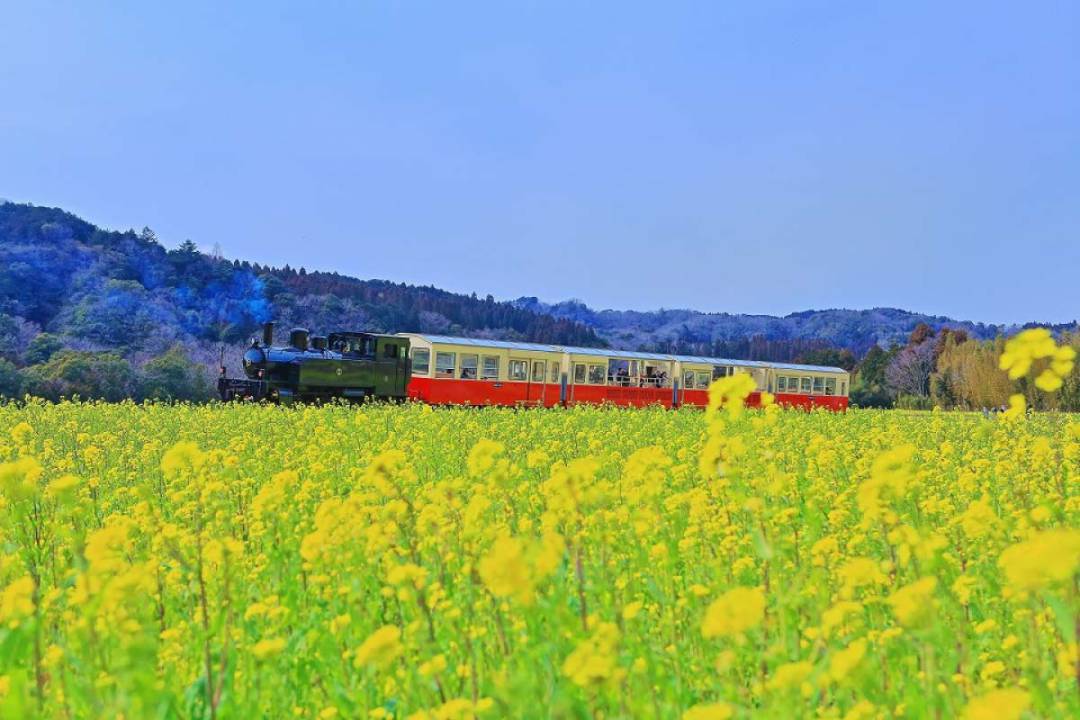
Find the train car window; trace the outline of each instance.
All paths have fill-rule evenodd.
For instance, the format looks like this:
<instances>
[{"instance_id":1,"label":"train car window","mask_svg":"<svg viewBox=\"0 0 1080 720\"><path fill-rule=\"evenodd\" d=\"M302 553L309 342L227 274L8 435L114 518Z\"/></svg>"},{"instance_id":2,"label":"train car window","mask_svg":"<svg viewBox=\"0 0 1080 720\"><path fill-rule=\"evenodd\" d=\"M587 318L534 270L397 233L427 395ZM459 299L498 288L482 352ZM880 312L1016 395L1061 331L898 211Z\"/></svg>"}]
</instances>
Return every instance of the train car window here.
<instances>
[{"instance_id":1,"label":"train car window","mask_svg":"<svg viewBox=\"0 0 1080 720\"><path fill-rule=\"evenodd\" d=\"M483 367L481 377L484 380L498 380L499 376L499 360L498 356L483 356Z\"/></svg>"},{"instance_id":2,"label":"train car window","mask_svg":"<svg viewBox=\"0 0 1080 720\"><path fill-rule=\"evenodd\" d=\"M532 376L531 378L532 382L544 382L545 378L545 361L533 361L532 366Z\"/></svg>"},{"instance_id":3,"label":"train car window","mask_svg":"<svg viewBox=\"0 0 1080 720\"><path fill-rule=\"evenodd\" d=\"M586 365L578 363L580 364L575 364L573 376L575 384L584 384L586 380Z\"/></svg>"},{"instance_id":4,"label":"train car window","mask_svg":"<svg viewBox=\"0 0 1080 720\"><path fill-rule=\"evenodd\" d=\"M560 383L560 364L556 362L552 362L550 366L550 383Z\"/></svg>"},{"instance_id":5,"label":"train car window","mask_svg":"<svg viewBox=\"0 0 1080 720\"><path fill-rule=\"evenodd\" d=\"M461 359L461 363L460 378L470 380L477 379L477 374L479 357L475 354L462 354Z\"/></svg>"},{"instance_id":6,"label":"train car window","mask_svg":"<svg viewBox=\"0 0 1080 720\"><path fill-rule=\"evenodd\" d=\"M436 352L436 376L444 378L453 378L456 364L456 354L451 352Z\"/></svg>"},{"instance_id":7,"label":"train car window","mask_svg":"<svg viewBox=\"0 0 1080 720\"><path fill-rule=\"evenodd\" d=\"M697 374L697 378L696 382L699 389L707 389L710 384L710 373L706 371L698 371Z\"/></svg>"},{"instance_id":8,"label":"train car window","mask_svg":"<svg viewBox=\"0 0 1080 720\"><path fill-rule=\"evenodd\" d=\"M391 359L397 359L397 345L389 343L384 345L384 358Z\"/></svg>"},{"instance_id":9,"label":"train car window","mask_svg":"<svg viewBox=\"0 0 1080 720\"><path fill-rule=\"evenodd\" d=\"M813 394L824 394L824 378L820 377L813 377Z\"/></svg>"},{"instance_id":10,"label":"train car window","mask_svg":"<svg viewBox=\"0 0 1080 720\"><path fill-rule=\"evenodd\" d=\"M683 385L684 389L695 389L694 374L692 371L685 371L683 377Z\"/></svg>"},{"instance_id":11,"label":"train car window","mask_svg":"<svg viewBox=\"0 0 1080 720\"><path fill-rule=\"evenodd\" d=\"M428 375L430 368L430 349L413 349L412 356L412 373L415 375Z\"/></svg>"},{"instance_id":12,"label":"train car window","mask_svg":"<svg viewBox=\"0 0 1080 720\"><path fill-rule=\"evenodd\" d=\"M812 386L812 381L810 377L801 377L801 393L806 394L810 394Z\"/></svg>"},{"instance_id":13,"label":"train car window","mask_svg":"<svg viewBox=\"0 0 1080 720\"><path fill-rule=\"evenodd\" d=\"M510 360L508 368L509 370L509 379L515 381L525 381L528 377L527 362L524 360Z\"/></svg>"},{"instance_id":14,"label":"train car window","mask_svg":"<svg viewBox=\"0 0 1080 720\"><path fill-rule=\"evenodd\" d=\"M825 394L830 396L835 395L836 389L836 378L827 378L825 381L824 388Z\"/></svg>"},{"instance_id":15,"label":"train car window","mask_svg":"<svg viewBox=\"0 0 1080 720\"><path fill-rule=\"evenodd\" d=\"M778 376L777 381L777 392L786 392L787 386L787 380L786 376Z\"/></svg>"},{"instance_id":16,"label":"train car window","mask_svg":"<svg viewBox=\"0 0 1080 720\"><path fill-rule=\"evenodd\" d=\"M605 378L604 367L601 365L589 365L588 378L589 384L602 385L605 383Z\"/></svg>"},{"instance_id":17,"label":"train car window","mask_svg":"<svg viewBox=\"0 0 1080 720\"><path fill-rule=\"evenodd\" d=\"M608 375L607 379L609 384L621 386L629 386L633 377L638 375L637 361L613 359L608 362Z\"/></svg>"},{"instance_id":18,"label":"train car window","mask_svg":"<svg viewBox=\"0 0 1080 720\"><path fill-rule=\"evenodd\" d=\"M841 381L840 390L840 395L842 396L846 396L846 381Z\"/></svg>"}]
</instances>

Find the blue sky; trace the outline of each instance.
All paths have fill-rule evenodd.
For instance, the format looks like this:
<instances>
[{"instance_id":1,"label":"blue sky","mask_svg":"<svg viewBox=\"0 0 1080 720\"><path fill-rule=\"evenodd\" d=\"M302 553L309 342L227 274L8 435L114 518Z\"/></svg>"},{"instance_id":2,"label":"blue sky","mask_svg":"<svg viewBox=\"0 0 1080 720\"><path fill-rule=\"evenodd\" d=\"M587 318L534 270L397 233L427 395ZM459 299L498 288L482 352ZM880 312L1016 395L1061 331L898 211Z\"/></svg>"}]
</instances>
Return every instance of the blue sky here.
<instances>
[{"instance_id":1,"label":"blue sky","mask_svg":"<svg viewBox=\"0 0 1080 720\"><path fill-rule=\"evenodd\" d=\"M238 3L53 2L6 4L0 55L0 198L64 207L108 228L151 226L170 247L189 237L206 249L219 242L227 256L511 297L580 298L593 306L644 309L663 307L780 314L809 308L895 306L983 321L1072 320L1080 308L1080 2L885 3L804 1L735 3Z\"/></svg>"}]
</instances>

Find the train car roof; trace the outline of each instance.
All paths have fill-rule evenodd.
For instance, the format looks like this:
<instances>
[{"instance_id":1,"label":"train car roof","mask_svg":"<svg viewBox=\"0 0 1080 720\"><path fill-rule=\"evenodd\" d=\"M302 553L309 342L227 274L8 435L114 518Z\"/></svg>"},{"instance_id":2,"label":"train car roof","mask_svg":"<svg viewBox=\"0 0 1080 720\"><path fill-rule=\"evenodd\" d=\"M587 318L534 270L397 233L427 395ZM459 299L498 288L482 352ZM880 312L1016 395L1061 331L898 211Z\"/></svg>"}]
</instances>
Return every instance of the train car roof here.
<instances>
[{"instance_id":1,"label":"train car roof","mask_svg":"<svg viewBox=\"0 0 1080 720\"><path fill-rule=\"evenodd\" d=\"M673 356L681 361L697 363L733 365L749 367L768 368L783 370L814 372L847 373L848 371L838 367L830 366L823 366L767 361L741 360L708 357L704 356Z\"/></svg>"},{"instance_id":2,"label":"train car roof","mask_svg":"<svg viewBox=\"0 0 1080 720\"><path fill-rule=\"evenodd\" d=\"M561 353L566 349L560 346L536 343L496 340L435 335L420 333L399 333L403 335L413 335L425 341L433 343L448 344L502 349Z\"/></svg>"},{"instance_id":3,"label":"train car roof","mask_svg":"<svg viewBox=\"0 0 1080 720\"><path fill-rule=\"evenodd\" d=\"M565 351L571 354L605 357L614 357L647 360L671 361L677 357L669 354L653 353L604 348L564 347Z\"/></svg>"},{"instance_id":4,"label":"train car roof","mask_svg":"<svg viewBox=\"0 0 1080 720\"><path fill-rule=\"evenodd\" d=\"M399 333L403 335L413 335L427 342L445 344L527 351L566 353L589 356L684 362L715 365L724 365L810 372L848 373L844 368L790 363L731 359L702 356L689 356L632 351L607 348L592 348L521 342L458 337L420 333Z\"/></svg>"}]
</instances>

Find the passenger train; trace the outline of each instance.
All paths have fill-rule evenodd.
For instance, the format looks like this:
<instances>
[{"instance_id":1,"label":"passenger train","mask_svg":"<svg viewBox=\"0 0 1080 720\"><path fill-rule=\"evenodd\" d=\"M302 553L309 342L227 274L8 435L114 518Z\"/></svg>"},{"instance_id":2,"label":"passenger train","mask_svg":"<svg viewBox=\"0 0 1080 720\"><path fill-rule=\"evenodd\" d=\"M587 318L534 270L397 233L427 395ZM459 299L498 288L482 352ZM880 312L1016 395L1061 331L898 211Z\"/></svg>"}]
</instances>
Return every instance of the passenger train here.
<instances>
[{"instance_id":1,"label":"passenger train","mask_svg":"<svg viewBox=\"0 0 1080 720\"><path fill-rule=\"evenodd\" d=\"M707 389L713 380L739 372L750 373L758 387L747 400L749 406L759 406L761 391L772 393L779 404L810 409L818 406L842 411L848 406L849 374L843 368L564 346L455 337L412 333L401 333L410 343L411 373L407 397L434 404L491 405L529 405L546 406L607 403L624 406L707 406Z\"/></svg>"},{"instance_id":2,"label":"passenger train","mask_svg":"<svg viewBox=\"0 0 1080 720\"><path fill-rule=\"evenodd\" d=\"M326 337L309 337L307 330L293 329L287 346L273 346L273 323L265 324L261 343L255 338L243 357L244 378L227 378L223 364L217 387L223 400L250 398L282 402L324 400L336 398L404 400L409 399L439 405L568 407L582 403L640 407L655 405L671 408L708 405L707 389L713 380L737 373L749 373L757 386L746 402L751 406L759 406L762 392L772 393L781 405L811 409L820 407L841 411L847 408L850 376L843 368L492 340L416 333L333 333Z\"/></svg>"}]
</instances>

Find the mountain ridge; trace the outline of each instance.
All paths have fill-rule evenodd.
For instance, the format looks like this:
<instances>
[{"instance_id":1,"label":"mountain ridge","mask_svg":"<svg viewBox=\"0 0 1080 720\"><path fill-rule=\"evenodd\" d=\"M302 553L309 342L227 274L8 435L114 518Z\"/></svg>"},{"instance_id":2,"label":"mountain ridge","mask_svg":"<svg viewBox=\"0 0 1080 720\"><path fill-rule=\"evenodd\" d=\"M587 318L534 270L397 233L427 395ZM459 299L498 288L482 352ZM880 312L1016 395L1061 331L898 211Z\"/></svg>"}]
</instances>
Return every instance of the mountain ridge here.
<instances>
[{"instance_id":1,"label":"mountain ridge","mask_svg":"<svg viewBox=\"0 0 1080 720\"><path fill-rule=\"evenodd\" d=\"M1001 334L1009 334L1034 323L1024 325L960 320L943 315L934 315L890 307L859 309L835 308L802 310L783 315L697 311L689 308L662 309L650 311L609 309L597 310L577 299L551 303L527 296L513 301L520 307L583 323L595 329L609 344L651 349L672 348L730 342L756 336L775 341L820 341L862 355L875 344L884 347L905 342L909 334L920 324L925 324L936 330L943 328L966 331L972 338L989 339ZM1051 325L1056 330L1076 327L1076 322Z\"/></svg>"}]
</instances>

